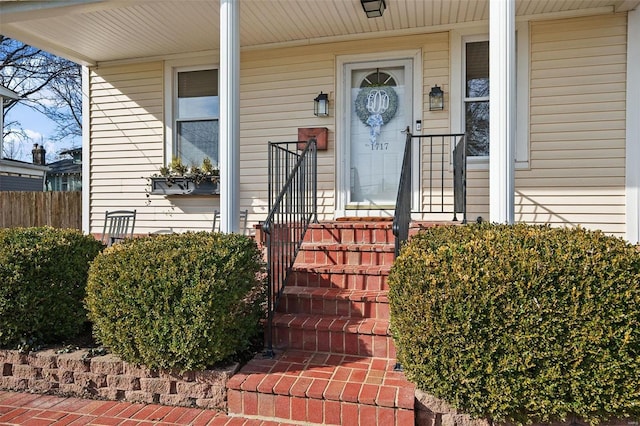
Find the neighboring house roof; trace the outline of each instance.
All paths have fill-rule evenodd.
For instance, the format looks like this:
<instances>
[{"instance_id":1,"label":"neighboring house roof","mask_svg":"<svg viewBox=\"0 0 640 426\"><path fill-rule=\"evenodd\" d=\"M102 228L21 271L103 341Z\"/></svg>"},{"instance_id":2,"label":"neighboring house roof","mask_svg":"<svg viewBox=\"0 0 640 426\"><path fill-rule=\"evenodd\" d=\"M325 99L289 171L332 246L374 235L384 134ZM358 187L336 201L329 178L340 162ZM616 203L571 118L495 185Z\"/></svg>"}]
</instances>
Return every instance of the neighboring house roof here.
<instances>
[{"instance_id":1,"label":"neighboring house roof","mask_svg":"<svg viewBox=\"0 0 640 426\"><path fill-rule=\"evenodd\" d=\"M82 170L82 164L77 162L73 159L69 158L50 163L48 165L50 169L47 175L52 176L52 175L75 174L81 174Z\"/></svg>"},{"instance_id":2,"label":"neighboring house roof","mask_svg":"<svg viewBox=\"0 0 640 426\"><path fill-rule=\"evenodd\" d=\"M76 175L81 175L82 171L82 148L74 148L62 151L58 154L61 156L70 154L71 158L65 158L48 164L49 170L47 176Z\"/></svg>"},{"instance_id":3,"label":"neighboring house roof","mask_svg":"<svg viewBox=\"0 0 640 426\"><path fill-rule=\"evenodd\" d=\"M18 175L22 174L27 175L36 175L43 176L49 170L48 166L35 165L31 163L26 162L7 158L2 158L4 159L0 159L0 173L5 174L14 174Z\"/></svg>"},{"instance_id":4,"label":"neighboring house roof","mask_svg":"<svg viewBox=\"0 0 640 426\"><path fill-rule=\"evenodd\" d=\"M3 34L20 40L85 65L95 65L101 62L137 58L147 58L217 49L219 42L220 5L218 1L164 1L72 0L61 2L33 2L7 0L0 2ZM467 1L433 1L399 0L387 1L387 10L381 18L371 19L366 18L359 0L325 0L321 1L293 0L282 1L244 0L240 4L240 43L242 48L254 48L266 45L299 45L328 42L347 36L355 38L370 38L374 35L385 36L449 30L457 24L475 22L489 22L489 0ZM622 12L635 9L640 4L640 0L593 0L587 1L565 0L545 1L515 0L516 17L565 16L570 13L583 15Z\"/></svg>"},{"instance_id":5,"label":"neighboring house roof","mask_svg":"<svg viewBox=\"0 0 640 426\"><path fill-rule=\"evenodd\" d=\"M59 155L68 155L72 158L65 158L48 164L50 169L47 173L46 182L47 191L77 191L81 190L82 176L82 148L73 148L67 150L61 151Z\"/></svg>"},{"instance_id":6,"label":"neighboring house roof","mask_svg":"<svg viewBox=\"0 0 640 426\"><path fill-rule=\"evenodd\" d=\"M60 152L59 155L70 155L74 158L74 162L75 161L77 157L80 161L81 160L82 148L78 147L79 148L73 148L66 150Z\"/></svg>"},{"instance_id":7,"label":"neighboring house roof","mask_svg":"<svg viewBox=\"0 0 640 426\"><path fill-rule=\"evenodd\" d=\"M74 174L81 175L82 171L82 148L73 148L59 152L60 156L68 155L72 158L66 158L53 162L47 164L49 170L47 173L48 176L67 175Z\"/></svg>"}]
</instances>

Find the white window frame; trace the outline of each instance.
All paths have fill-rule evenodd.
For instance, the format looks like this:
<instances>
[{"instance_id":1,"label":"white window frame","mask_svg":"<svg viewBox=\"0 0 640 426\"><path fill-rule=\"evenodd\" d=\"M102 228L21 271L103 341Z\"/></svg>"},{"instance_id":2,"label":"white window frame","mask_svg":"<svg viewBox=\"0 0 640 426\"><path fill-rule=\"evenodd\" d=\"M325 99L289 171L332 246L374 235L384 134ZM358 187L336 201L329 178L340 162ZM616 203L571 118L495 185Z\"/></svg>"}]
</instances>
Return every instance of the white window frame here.
<instances>
[{"instance_id":1,"label":"white window frame","mask_svg":"<svg viewBox=\"0 0 640 426\"><path fill-rule=\"evenodd\" d=\"M213 61L213 57L199 57L195 58L166 61L164 69L164 92L165 104L164 111L165 133L164 166L170 163L175 154L177 145L177 131L174 127L177 121L176 116L178 98L177 97L177 87L178 73L183 72L196 71L212 69L219 69L219 64Z\"/></svg>"},{"instance_id":2,"label":"white window frame","mask_svg":"<svg viewBox=\"0 0 640 426\"><path fill-rule=\"evenodd\" d=\"M482 97L467 97L467 88L466 86L467 82L466 71L467 67L466 60L466 46L471 43L488 41L488 36L481 35L463 37L462 44L462 50L461 54L462 58L461 70L463 87L462 96L462 111L463 129L461 133L466 130L466 107L468 103L483 102L489 103L489 95ZM466 160L470 163L475 163L486 162L488 165L489 154L481 156L468 156ZM489 63L489 57L487 57L487 67ZM488 127L486 132L489 132Z\"/></svg>"},{"instance_id":3,"label":"white window frame","mask_svg":"<svg viewBox=\"0 0 640 426\"><path fill-rule=\"evenodd\" d=\"M529 169L529 164L529 77L529 22L523 22L516 25L516 135L515 166L519 169ZM490 40L486 28L468 28L460 30L454 30L450 31L451 62L450 125L452 133L465 133L465 102L466 98L465 65L465 47L467 43ZM489 169L489 156L473 156L468 158L468 169ZM468 98L475 100L484 98Z\"/></svg>"}]
</instances>

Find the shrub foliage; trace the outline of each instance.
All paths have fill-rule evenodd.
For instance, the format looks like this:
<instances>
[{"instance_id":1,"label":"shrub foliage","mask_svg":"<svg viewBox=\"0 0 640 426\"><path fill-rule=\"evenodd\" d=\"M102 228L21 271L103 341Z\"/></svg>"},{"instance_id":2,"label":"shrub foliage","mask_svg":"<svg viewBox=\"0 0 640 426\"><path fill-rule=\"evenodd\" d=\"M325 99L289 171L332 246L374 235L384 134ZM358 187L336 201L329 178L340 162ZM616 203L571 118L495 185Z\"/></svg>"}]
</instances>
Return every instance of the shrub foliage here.
<instances>
[{"instance_id":1,"label":"shrub foliage","mask_svg":"<svg viewBox=\"0 0 640 426\"><path fill-rule=\"evenodd\" d=\"M34 227L30 228L0 228L0 345L7 347L36 343L58 343L75 336L83 330L83 326L87 319L83 304L90 261L103 249L103 245L92 237L83 235L80 231L68 229L57 229L49 227Z\"/></svg>"},{"instance_id":2,"label":"shrub foliage","mask_svg":"<svg viewBox=\"0 0 640 426\"><path fill-rule=\"evenodd\" d=\"M261 255L253 239L239 235L199 232L134 239L111 247L96 258L90 269L86 302L96 339L127 361L156 369L192 370L205 368L248 348L260 329L260 320L263 315L261 303L263 288Z\"/></svg>"},{"instance_id":3,"label":"shrub foliage","mask_svg":"<svg viewBox=\"0 0 640 426\"><path fill-rule=\"evenodd\" d=\"M520 423L566 419L574 415L593 424L606 419L640 415L640 255L636 249L620 239L581 229L560 229L540 226L484 224L430 229L414 238L405 246L393 267L389 280L392 329L398 349L398 357L410 379L420 388L475 416Z\"/></svg>"}]
</instances>

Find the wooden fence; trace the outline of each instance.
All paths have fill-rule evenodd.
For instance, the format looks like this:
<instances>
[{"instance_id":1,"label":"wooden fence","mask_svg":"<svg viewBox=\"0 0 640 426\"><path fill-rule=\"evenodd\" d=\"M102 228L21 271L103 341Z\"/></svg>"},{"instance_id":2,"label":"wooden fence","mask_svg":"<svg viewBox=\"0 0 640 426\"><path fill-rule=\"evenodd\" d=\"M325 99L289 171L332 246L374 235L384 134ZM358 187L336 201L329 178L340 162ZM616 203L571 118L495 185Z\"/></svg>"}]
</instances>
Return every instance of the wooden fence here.
<instances>
[{"instance_id":1,"label":"wooden fence","mask_svg":"<svg viewBox=\"0 0 640 426\"><path fill-rule=\"evenodd\" d=\"M0 191L0 228L42 226L47 225L58 228L65 228L82 229L82 202L81 191L67 192L24 192Z\"/></svg>"}]
</instances>

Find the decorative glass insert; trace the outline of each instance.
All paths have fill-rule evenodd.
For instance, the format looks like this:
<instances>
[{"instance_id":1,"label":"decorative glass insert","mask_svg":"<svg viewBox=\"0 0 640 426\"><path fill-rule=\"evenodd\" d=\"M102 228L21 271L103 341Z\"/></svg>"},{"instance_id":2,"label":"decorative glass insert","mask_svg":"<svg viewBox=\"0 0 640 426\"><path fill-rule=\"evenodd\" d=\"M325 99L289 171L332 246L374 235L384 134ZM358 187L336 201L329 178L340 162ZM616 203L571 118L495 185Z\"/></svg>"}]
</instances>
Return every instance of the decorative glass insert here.
<instances>
[{"instance_id":1,"label":"decorative glass insert","mask_svg":"<svg viewBox=\"0 0 640 426\"><path fill-rule=\"evenodd\" d=\"M397 84L394 78L389 74L383 71L378 70L377 68L376 72L370 74L366 76L363 80L360 85L361 88L373 86L396 86Z\"/></svg>"}]
</instances>

